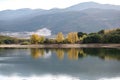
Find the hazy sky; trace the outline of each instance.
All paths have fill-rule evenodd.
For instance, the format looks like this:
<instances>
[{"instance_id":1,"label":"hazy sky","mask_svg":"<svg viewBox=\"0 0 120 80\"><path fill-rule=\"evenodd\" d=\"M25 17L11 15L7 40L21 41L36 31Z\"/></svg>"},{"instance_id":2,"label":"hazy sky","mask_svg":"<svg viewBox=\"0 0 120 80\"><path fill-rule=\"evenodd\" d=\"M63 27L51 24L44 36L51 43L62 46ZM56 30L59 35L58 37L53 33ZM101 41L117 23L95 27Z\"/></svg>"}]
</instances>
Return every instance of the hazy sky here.
<instances>
[{"instance_id":1,"label":"hazy sky","mask_svg":"<svg viewBox=\"0 0 120 80\"><path fill-rule=\"evenodd\" d=\"M44 9L59 8L63 8L76 4L83 2L93 1L96 2L104 4L113 4L120 5L120 0L0 0L0 10L11 9L27 8L33 8L31 9L39 8Z\"/></svg>"}]
</instances>

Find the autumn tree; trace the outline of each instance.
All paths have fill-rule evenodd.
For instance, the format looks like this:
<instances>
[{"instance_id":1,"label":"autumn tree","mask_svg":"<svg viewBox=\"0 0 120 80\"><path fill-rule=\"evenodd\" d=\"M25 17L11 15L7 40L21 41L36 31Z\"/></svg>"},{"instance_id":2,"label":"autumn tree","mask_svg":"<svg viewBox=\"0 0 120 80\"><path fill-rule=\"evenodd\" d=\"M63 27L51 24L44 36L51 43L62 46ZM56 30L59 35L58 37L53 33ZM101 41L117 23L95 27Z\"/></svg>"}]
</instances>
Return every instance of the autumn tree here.
<instances>
[{"instance_id":1,"label":"autumn tree","mask_svg":"<svg viewBox=\"0 0 120 80\"><path fill-rule=\"evenodd\" d=\"M45 39L45 37L43 36L39 36L39 43L44 43Z\"/></svg>"},{"instance_id":2,"label":"autumn tree","mask_svg":"<svg viewBox=\"0 0 120 80\"><path fill-rule=\"evenodd\" d=\"M31 35L31 43L34 44L38 44L40 37L38 36L40 35L35 34Z\"/></svg>"},{"instance_id":3,"label":"autumn tree","mask_svg":"<svg viewBox=\"0 0 120 80\"><path fill-rule=\"evenodd\" d=\"M64 38L64 34L63 36L62 32L59 32L56 37L56 40L58 43L63 42Z\"/></svg>"},{"instance_id":4,"label":"autumn tree","mask_svg":"<svg viewBox=\"0 0 120 80\"><path fill-rule=\"evenodd\" d=\"M40 36L36 34L33 34L31 37L31 43L34 44L43 43L45 39L44 36Z\"/></svg>"},{"instance_id":5,"label":"autumn tree","mask_svg":"<svg viewBox=\"0 0 120 80\"><path fill-rule=\"evenodd\" d=\"M73 43L77 42L78 41L78 37L77 32L70 32L72 33L68 33L67 38L68 42Z\"/></svg>"}]
</instances>

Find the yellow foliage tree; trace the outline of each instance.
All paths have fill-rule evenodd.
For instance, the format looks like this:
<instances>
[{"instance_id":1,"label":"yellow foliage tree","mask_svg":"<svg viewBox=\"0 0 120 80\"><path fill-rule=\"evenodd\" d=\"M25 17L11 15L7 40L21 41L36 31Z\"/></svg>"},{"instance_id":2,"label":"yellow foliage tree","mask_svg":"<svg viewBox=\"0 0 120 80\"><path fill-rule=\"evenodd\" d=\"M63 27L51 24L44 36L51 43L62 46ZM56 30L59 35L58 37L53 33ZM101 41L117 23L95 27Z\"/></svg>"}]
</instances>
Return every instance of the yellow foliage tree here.
<instances>
[{"instance_id":1,"label":"yellow foliage tree","mask_svg":"<svg viewBox=\"0 0 120 80\"><path fill-rule=\"evenodd\" d=\"M79 39L77 34L79 33L75 32L74 32L74 35L75 37L74 38L76 43Z\"/></svg>"},{"instance_id":2,"label":"yellow foliage tree","mask_svg":"<svg viewBox=\"0 0 120 80\"><path fill-rule=\"evenodd\" d=\"M38 44L40 38L39 35L35 34L31 35L31 38L30 39L32 44Z\"/></svg>"},{"instance_id":3,"label":"yellow foliage tree","mask_svg":"<svg viewBox=\"0 0 120 80\"><path fill-rule=\"evenodd\" d=\"M44 36L40 36L36 34L31 35L31 38L30 39L32 44L34 44L43 43L45 39Z\"/></svg>"},{"instance_id":4,"label":"yellow foliage tree","mask_svg":"<svg viewBox=\"0 0 120 80\"><path fill-rule=\"evenodd\" d=\"M62 32L59 32L56 37L56 40L58 43L63 42L64 38L64 34L63 36Z\"/></svg>"},{"instance_id":5,"label":"yellow foliage tree","mask_svg":"<svg viewBox=\"0 0 120 80\"><path fill-rule=\"evenodd\" d=\"M77 42L78 40L77 32L70 32L72 33L68 33L67 38L68 42L73 43Z\"/></svg>"}]
</instances>

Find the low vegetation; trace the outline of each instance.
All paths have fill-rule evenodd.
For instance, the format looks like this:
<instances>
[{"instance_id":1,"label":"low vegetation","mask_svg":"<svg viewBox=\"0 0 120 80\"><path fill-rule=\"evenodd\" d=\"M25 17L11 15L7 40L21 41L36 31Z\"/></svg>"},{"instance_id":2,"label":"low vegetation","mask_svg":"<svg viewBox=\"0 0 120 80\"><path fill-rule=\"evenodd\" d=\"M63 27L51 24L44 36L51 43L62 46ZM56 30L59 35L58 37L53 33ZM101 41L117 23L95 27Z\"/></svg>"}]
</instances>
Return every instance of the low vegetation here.
<instances>
[{"instance_id":1,"label":"low vegetation","mask_svg":"<svg viewBox=\"0 0 120 80\"><path fill-rule=\"evenodd\" d=\"M96 33L92 33L88 34L86 38L83 39L83 43L120 43L120 29L115 29L111 30L102 30Z\"/></svg>"},{"instance_id":2,"label":"low vegetation","mask_svg":"<svg viewBox=\"0 0 120 80\"><path fill-rule=\"evenodd\" d=\"M8 36L4 36L0 35L0 44L14 44L12 43L17 44L18 43L18 39L16 38L10 37Z\"/></svg>"},{"instance_id":3,"label":"low vegetation","mask_svg":"<svg viewBox=\"0 0 120 80\"><path fill-rule=\"evenodd\" d=\"M0 35L0 44L30 44L30 40L28 39L19 39L14 37L4 36Z\"/></svg>"}]
</instances>

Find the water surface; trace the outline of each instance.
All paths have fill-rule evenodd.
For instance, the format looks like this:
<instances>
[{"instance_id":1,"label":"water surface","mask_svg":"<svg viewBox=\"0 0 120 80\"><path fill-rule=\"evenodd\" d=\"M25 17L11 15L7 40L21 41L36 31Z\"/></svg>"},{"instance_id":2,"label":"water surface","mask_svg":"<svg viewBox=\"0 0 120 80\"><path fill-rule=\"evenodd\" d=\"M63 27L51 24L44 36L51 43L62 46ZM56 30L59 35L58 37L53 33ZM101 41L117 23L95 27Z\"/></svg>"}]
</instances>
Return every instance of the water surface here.
<instances>
[{"instance_id":1,"label":"water surface","mask_svg":"<svg viewBox=\"0 0 120 80\"><path fill-rule=\"evenodd\" d=\"M75 49L39 49L35 48L37 49L0 49L0 79L3 80L67 80L65 79L70 80L120 80L120 50L118 49L102 49L96 48L98 49L93 48Z\"/></svg>"}]
</instances>

